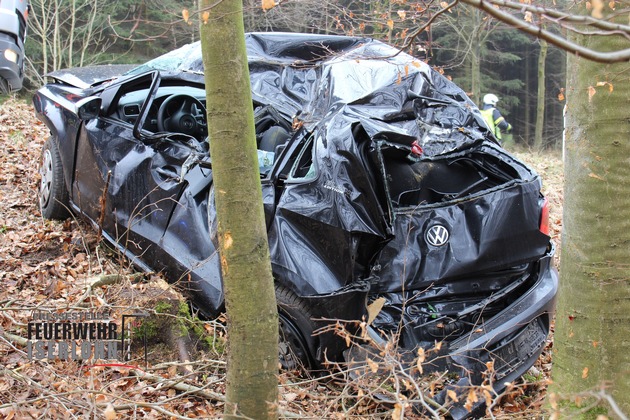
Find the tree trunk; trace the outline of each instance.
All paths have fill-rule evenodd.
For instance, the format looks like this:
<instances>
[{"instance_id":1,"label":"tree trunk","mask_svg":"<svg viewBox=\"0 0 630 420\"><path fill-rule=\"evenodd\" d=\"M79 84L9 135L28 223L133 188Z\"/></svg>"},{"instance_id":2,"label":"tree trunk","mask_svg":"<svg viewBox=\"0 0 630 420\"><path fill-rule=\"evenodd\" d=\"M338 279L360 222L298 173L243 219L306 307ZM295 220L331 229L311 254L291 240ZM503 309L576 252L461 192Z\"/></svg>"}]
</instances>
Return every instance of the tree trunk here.
<instances>
[{"instance_id":1,"label":"tree trunk","mask_svg":"<svg viewBox=\"0 0 630 420\"><path fill-rule=\"evenodd\" d=\"M71 68L74 67L73 54L74 41L76 21L77 11L77 7L76 0L72 0L71 5L70 28L68 35L69 39L65 40L67 42L63 43L67 46L63 49L67 51L67 67Z\"/></svg>"},{"instance_id":2,"label":"tree trunk","mask_svg":"<svg viewBox=\"0 0 630 420\"><path fill-rule=\"evenodd\" d=\"M480 51L478 46L473 46L473 50L471 52L471 69L470 67L471 75L471 95L473 99L476 103L481 104L482 97L481 90L481 82L480 84L481 74Z\"/></svg>"},{"instance_id":3,"label":"tree trunk","mask_svg":"<svg viewBox=\"0 0 630 420\"><path fill-rule=\"evenodd\" d=\"M630 209L629 188L630 126L628 116L630 101L630 77L627 64L603 65L569 55L568 64L565 163L565 194L561 262L561 280L555 334L553 380L552 390L558 395L565 396L588 390L598 390L604 384L625 413L630 413L630 296L630 265L628 261L630 246ZM580 37L581 43L598 51L605 51L627 46L627 40L620 36Z\"/></svg>"},{"instance_id":4,"label":"tree trunk","mask_svg":"<svg viewBox=\"0 0 630 420\"><path fill-rule=\"evenodd\" d=\"M52 62L53 70L61 69L62 56L61 58L60 37L60 33L61 29L59 17L59 12L54 12L53 39ZM60 7L58 0L55 0L51 10L57 11Z\"/></svg>"},{"instance_id":5,"label":"tree trunk","mask_svg":"<svg viewBox=\"0 0 630 420\"><path fill-rule=\"evenodd\" d=\"M43 2L41 10L42 12L41 29L42 27L41 34L42 49L43 61L43 70L42 74L47 74L49 70L50 64L49 66L48 47L48 21L46 17L47 12L43 6Z\"/></svg>"},{"instance_id":6,"label":"tree trunk","mask_svg":"<svg viewBox=\"0 0 630 420\"><path fill-rule=\"evenodd\" d=\"M545 87L546 79L545 73L546 67L546 59L548 48L548 44L545 40L540 40L540 47L538 65L538 78L537 101L536 123L535 128L534 151L542 151L543 145L543 132L545 120L545 109L546 85Z\"/></svg>"},{"instance_id":7,"label":"tree trunk","mask_svg":"<svg viewBox=\"0 0 630 420\"><path fill-rule=\"evenodd\" d=\"M525 146L529 145L531 140L531 96L528 90L530 83L531 53L530 45L526 45L525 58L525 67L524 78L525 76L524 84L525 88L524 103L524 113L522 121L523 121L523 127L519 131L523 133L522 144Z\"/></svg>"},{"instance_id":8,"label":"tree trunk","mask_svg":"<svg viewBox=\"0 0 630 420\"><path fill-rule=\"evenodd\" d=\"M471 9L471 18L474 23L471 36L473 40L471 43L470 60L471 66L470 70L471 78L471 95L474 102L480 105L482 100L481 85L481 59L482 41L481 33L483 26L482 13L475 9Z\"/></svg>"},{"instance_id":9,"label":"tree trunk","mask_svg":"<svg viewBox=\"0 0 630 420\"><path fill-rule=\"evenodd\" d=\"M262 196L256 146L251 93L243 26L242 3L236 0L224 0L218 3L211 0L201 0L201 33L205 74L209 135L212 160L218 224L218 232L228 324L228 360L225 417L230 418L243 418L267 419L277 417L278 331L278 318L262 201ZM207 23L203 23L203 15L207 10L210 14Z\"/></svg>"}]
</instances>

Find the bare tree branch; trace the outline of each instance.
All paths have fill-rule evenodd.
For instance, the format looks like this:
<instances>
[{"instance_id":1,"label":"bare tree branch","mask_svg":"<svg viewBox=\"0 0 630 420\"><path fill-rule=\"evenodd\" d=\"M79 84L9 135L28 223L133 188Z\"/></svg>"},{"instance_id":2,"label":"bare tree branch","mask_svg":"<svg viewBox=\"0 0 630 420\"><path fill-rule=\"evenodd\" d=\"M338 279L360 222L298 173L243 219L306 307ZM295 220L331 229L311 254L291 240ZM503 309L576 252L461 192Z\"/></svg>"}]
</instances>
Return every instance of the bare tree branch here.
<instances>
[{"instance_id":1,"label":"bare tree branch","mask_svg":"<svg viewBox=\"0 0 630 420\"><path fill-rule=\"evenodd\" d=\"M590 60L603 63L614 63L628 61L630 60L630 48L617 51L607 52L601 52L586 48L539 26L540 25L531 24L507 12L495 7L495 0L459 0L460 2L477 8L485 12L489 15L523 32L544 40L566 51ZM618 25L622 29L624 25Z\"/></svg>"},{"instance_id":2,"label":"bare tree branch","mask_svg":"<svg viewBox=\"0 0 630 420\"><path fill-rule=\"evenodd\" d=\"M454 1L450 3L431 16L427 22L412 32L405 40L404 44L400 47L401 51L404 50L412 45L416 37L422 33L425 30L430 27L431 24L436 21L439 16L446 12L450 10L458 4L458 0L454 0Z\"/></svg>"},{"instance_id":3,"label":"bare tree branch","mask_svg":"<svg viewBox=\"0 0 630 420\"><path fill-rule=\"evenodd\" d=\"M508 0L485 0L497 6L509 8L523 12L528 12L547 17L555 22L560 21L588 25L597 28L613 32L621 32L626 35L630 34L630 26L610 22L600 19L596 19L590 16L586 16L562 12L557 10L538 6L512 2Z\"/></svg>"}]
</instances>

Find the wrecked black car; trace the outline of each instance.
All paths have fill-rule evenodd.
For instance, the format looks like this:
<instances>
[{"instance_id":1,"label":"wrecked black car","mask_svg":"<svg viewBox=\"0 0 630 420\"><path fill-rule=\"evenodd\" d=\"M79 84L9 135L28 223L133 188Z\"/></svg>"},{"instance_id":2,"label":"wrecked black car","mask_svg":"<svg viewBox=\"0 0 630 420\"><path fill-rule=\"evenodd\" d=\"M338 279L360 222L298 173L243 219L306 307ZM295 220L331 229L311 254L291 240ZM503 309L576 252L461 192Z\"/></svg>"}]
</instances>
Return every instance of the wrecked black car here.
<instances>
[{"instance_id":1,"label":"wrecked black car","mask_svg":"<svg viewBox=\"0 0 630 420\"><path fill-rule=\"evenodd\" d=\"M326 326L338 321L366 321L368 304L378 301L382 308L368 327L368 334L377 345L394 339L401 352L440 346L439 367L455 372L454 385L465 386L483 381L481 374L493 361L493 384L497 390L529 370L542 350L549 332L557 287L557 274L550 264L554 251L547 229L547 208L537 173L502 149L489 131L477 108L462 90L427 65L383 43L364 38L292 34L259 33L246 35L264 204L272 264L281 319L281 361L288 368L300 363L312 366L361 356ZM51 134L42 151L40 203L44 218L65 218L70 212L82 215L100 228L104 236L142 269L159 272L189 291L193 305L210 316L224 309L216 231L212 162L208 152L203 67L199 42L179 49L120 75L119 67L89 68L55 72L33 98L37 116L49 126Z\"/></svg>"}]
</instances>

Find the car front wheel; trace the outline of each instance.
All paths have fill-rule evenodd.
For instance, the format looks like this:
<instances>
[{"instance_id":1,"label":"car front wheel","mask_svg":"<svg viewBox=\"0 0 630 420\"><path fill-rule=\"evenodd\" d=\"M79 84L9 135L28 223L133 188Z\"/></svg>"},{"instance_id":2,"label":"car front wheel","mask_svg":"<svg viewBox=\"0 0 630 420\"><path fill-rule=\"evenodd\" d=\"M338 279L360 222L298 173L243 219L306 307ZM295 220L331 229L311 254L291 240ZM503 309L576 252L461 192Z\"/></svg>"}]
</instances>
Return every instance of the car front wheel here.
<instances>
[{"instance_id":1,"label":"car front wheel","mask_svg":"<svg viewBox=\"0 0 630 420\"><path fill-rule=\"evenodd\" d=\"M50 137L45 143L43 147L40 165L40 174L41 178L39 192L39 203L42 216L47 219L57 219L61 220L67 218L69 215L68 207L69 203L69 197L64 178L62 162L56 142L54 138Z\"/></svg>"}]
</instances>

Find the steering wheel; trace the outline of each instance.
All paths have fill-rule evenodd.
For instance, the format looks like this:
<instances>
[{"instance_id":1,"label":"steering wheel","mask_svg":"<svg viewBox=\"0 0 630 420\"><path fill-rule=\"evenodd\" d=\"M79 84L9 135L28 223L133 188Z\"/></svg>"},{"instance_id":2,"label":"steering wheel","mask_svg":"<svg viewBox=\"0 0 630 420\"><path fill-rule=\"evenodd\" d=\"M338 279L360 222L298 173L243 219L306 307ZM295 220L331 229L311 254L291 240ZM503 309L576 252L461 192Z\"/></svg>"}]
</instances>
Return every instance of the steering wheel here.
<instances>
[{"instance_id":1,"label":"steering wheel","mask_svg":"<svg viewBox=\"0 0 630 420\"><path fill-rule=\"evenodd\" d=\"M159 131L175 132L190 135L201 141L207 136L207 129L206 110L202 103L194 97L186 94L175 94L168 97L161 105L157 114L157 125Z\"/></svg>"}]
</instances>

